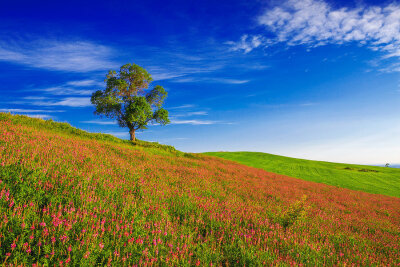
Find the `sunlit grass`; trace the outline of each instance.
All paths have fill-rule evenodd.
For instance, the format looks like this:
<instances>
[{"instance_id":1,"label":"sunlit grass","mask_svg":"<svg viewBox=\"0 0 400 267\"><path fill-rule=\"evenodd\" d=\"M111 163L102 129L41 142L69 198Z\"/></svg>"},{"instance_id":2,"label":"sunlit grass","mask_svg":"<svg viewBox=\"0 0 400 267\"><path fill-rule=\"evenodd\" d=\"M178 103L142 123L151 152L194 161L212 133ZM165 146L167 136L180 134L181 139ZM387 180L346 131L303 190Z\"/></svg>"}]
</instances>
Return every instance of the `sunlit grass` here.
<instances>
[{"instance_id":1,"label":"sunlit grass","mask_svg":"<svg viewBox=\"0 0 400 267\"><path fill-rule=\"evenodd\" d=\"M209 152L204 154L220 157L238 162L250 166L263 169L270 172L286 175L310 181L341 187L348 188L354 190L359 190L371 193L400 197L400 169L383 167L360 165L346 164L306 160L280 156L266 153L254 152Z\"/></svg>"}]
</instances>

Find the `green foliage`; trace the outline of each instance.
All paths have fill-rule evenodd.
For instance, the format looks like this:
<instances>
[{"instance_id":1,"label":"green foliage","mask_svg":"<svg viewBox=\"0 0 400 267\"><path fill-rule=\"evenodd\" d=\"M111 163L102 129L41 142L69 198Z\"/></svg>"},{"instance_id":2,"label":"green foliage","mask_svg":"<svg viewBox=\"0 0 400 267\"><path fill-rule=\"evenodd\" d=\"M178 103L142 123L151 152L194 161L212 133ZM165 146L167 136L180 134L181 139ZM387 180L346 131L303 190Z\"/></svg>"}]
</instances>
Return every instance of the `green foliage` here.
<instances>
[{"instance_id":1,"label":"green foliage","mask_svg":"<svg viewBox=\"0 0 400 267\"><path fill-rule=\"evenodd\" d=\"M125 108L125 115L122 122L120 122L120 125L123 125L125 122L128 126L128 122L136 123L137 125L137 129L146 129L147 121L148 123L148 118L152 118L153 117L153 113L151 107L151 106L147 101L145 97L141 96L133 96L131 101L129 102Z\"/></svg>"},{"instance_id":2,"label":"green foliage","mask_svg":"<svg viewBox=\"0 0 400 267\"><path fill-rule=\"evenodd\" d=\"M281 174L305 180L356 190L363 191L370 193L387 195L391 196L400 197L400 169L370 166L336 163L298 159L258 152L208 152L207 155L215 156L238 162L245 165L263 169L270 172Z\"/></svg>"},{"instance_id":3,"label":"green foliage","mask_svg":"<svg viewBox=\"0 0 400 267\"><path fill-rule=\"evenodd\" d=\"M95 114L107 117L111 119L116 119L120 127L128 127L131 135L131 140L135 140L134 131L141 129L147 129L148 123L158 123L162 125L166 125L170 122L168 116L168 111L161 107L167 95L167 93L163 87L158 85L151 90L147 90L152 80L151 75L143 68L135 64L125 64L120 69L118 73L110 70L106 77L107 86L103 91L99 90L93 93L91 99L92 104L96 106Z\"/></svg>"}]
</instances>

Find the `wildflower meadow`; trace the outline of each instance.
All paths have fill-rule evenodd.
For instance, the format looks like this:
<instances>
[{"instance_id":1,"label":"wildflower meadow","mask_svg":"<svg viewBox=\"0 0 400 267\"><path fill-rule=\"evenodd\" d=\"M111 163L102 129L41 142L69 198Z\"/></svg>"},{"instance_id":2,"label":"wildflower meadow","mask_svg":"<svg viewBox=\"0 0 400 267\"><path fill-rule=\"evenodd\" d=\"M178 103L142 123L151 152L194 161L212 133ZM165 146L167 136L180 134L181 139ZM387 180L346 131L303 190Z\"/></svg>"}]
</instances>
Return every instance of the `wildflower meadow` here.
<instances>
[{"instance_id":1,"label":"wildflower meadow","mask_svg":"<svg viewBox=\"0 0 400 267\"><path fill-rule=\"evenodd\" d=\"M30 265L35 266L87 266L91 265L130 266L356 266L400 266L400 198L351 190L271 173L213 157L153 147L135 146L129 143L91 138L40 126L44 121L2 114L0 118L0 264L6 266Z\"/></svg>"}]
</instances>

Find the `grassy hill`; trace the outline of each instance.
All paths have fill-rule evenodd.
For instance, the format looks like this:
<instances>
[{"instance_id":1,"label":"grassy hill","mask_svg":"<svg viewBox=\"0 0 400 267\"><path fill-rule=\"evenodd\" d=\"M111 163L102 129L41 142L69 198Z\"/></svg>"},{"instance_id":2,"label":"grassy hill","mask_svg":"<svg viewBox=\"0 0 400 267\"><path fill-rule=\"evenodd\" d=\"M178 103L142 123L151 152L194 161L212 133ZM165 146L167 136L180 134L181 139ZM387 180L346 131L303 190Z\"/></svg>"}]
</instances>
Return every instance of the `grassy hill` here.
<instances>
[{"instance_id":1,"label":"grassy hill","mask_svg":"<svg viewBox=\"0 0 400 267\"><path fill-rule=\"evenodd\" d=\"M267 171L320 183L378 194L382 194L390 196L400 197L400 169L392 168L347 164L307 160L287 157L257 152L210 152L204 154L215 156L234 161L250 166L263 169Z\"/></svg>"},{"instance_id":2,"label":"grassy hill","mask_svg":"<svg viewBox=\"0 0 400 267\"><path fill-rule=\"evenodd\" d=\"M355 191L289 177L213 157L183 153L158 144L144 143L136 145L104 135L92 134L73 128L68 125L0 113L0 265L40 265L103 266L108 264L113 266L152 265L171 266L238 266L341 265L400 265L400 198Z\"/></svg>"}]
</instances>

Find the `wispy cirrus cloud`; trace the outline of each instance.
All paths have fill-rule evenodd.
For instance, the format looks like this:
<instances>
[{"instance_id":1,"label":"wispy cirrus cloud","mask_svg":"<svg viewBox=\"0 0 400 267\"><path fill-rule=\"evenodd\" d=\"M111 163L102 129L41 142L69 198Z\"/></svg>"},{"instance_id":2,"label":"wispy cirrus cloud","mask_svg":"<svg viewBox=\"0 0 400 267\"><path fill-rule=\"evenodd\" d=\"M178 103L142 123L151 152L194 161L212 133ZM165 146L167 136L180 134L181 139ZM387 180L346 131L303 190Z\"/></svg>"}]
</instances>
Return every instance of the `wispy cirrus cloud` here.
<instances>
[{"instance_id":1,"label":"wispy cirrus cloud","mask_svg":"<svg viewBox=\"0 0 400 267\"><path fill-rule=\"evenodd\" d=\"M183 120L173 119L172 121L171 119L171 124L183 124L200 125L208 125L220 123L218 121L208 120Z\"/></svg>"},{"instance_id":2,"label":"wispy cirrus cloud","mask_svg":"<svg viewBox=\"0 0 400 267\"><path fill-rule=\"evenodd\" d=\"M103 82L102 82L95 80L89 79L85 79L87 80L80 80L70 81L65 84L68 86L82 87L86 87L91 86L89 87L96 86L104 86L105 84L104 80Z\"/></svg>"},{"instance_id":3,"label":"wispy cirrus cloud","mask_svg":"<svg viewBox=\"0 0 400 267\"><path fill-rule=\"evenodd\" d=\"M203 116L208 115L208 112L204 111L195 111L193 112L188 112L184 114L179 115L181 116ZM178 115L177 115L175 116L180 116Z\"/></svg>"},{"instance_id":4,"label":"wispy cirrus cloud","mask_svg":"<svg viewBox=\"0 0 400 267\"><path fill-rule=\"evenodd\" d=\"M69 97L58 101L50 102L40 102L36 103L36 105L51 106L58 106L77 107L87 107L92 105L90 101L90 98L82 97Z\"/></svg>"},{"instance_id":5,"label":"wispy cirrus cloud","mask_svg":"<svg viewBox=\"0 0 400 267\"><path fill-rule=\"evenodd\" d=\"M24 42L12 40L4 40L0 41L0 61L4 61L12 63L19 64L31 67L49 70L75 72L88 72L108 69L118 65L112 59L114 53L112 49L106 46L87 41L67 41L43 40L28 41Z\"/></svg>"},{"instance_id":6,"label":"wispy cirrus cloud","mask_svg":"<svg viewBox=\"0 0 400 267\"><path fill-rule=\"evenodd\" d=\"M39 91L54 95L61 95L59 96L66 95L90 95L95 91L93 90L87 89L83 89L73 88L62 86L57 86L53 87L46 88L40 89L36 89Z\"/></svg>"},{"instance_id":7,"label":"wispy cirrus cloud","mask_svg":"<svg viewBox=\"0 0 400 267\"><path fill-rule=\"evenodd\" d=\"M214 73L220 72L227 67L232 67L227 63L231 60L228 55L221 54L220 51L217 55L215 51L200 51L201 56L194 56L172 52L161 53L157 52L158 55L147 64L146 68L152 76L155 81L162 80L169 80L173 82L183 83L198 82L207 82L233 84L239 84L248 82L248 80L236 79L228 77L224 78L216 77ZM157 66L152 65L154 61L155 61L164 63ZM240 68L245 68L248 66L244 66Z\"/></svg>"},{"instance_id":8,"label":"wispy cirrus cloud","mask_svg":"<svg viewBox=\"0 0 400 267\"><path fill-rule=\"evenodd\" d=\"M81 123L95 124L102 125L115 125L118 123L115 121L110 121L94 120L91 120L87 121L81 121Z\"/></svg>"},{"instance_id":9,"label":"wispy cirrus cloud","mask_svg":"<svg viewBox=\"0 0 400 267\"><path fill-rule=\"evenodd\" d=\"M305 102L301 103L284 103L266 104L259 104L253 103L252 106L260 107L265 108L271 109L288 108L302 108L313 107L319 105L320 105L320 103L314 102Z\"/></svg>"},{"instance_id":10,"label":"wispy cirrus cloud","mask_svg":"<svg viewBox=\"0 0 400 267\"><path fill-rule=\"evenodd\" d=\"M400 72L400 62L393 62L389 64L388 65L383 67L379 69L382 72L391 73L396 72Z\"/></svg>"},{"instance_id":11,"label":"wispy cirrus cloud","mask_svg":"<svg viewBox=\"0 0 400 267\"><path fill-rule=\"evenodd\" d=\"M60 112L65 112L61 110L46 110L40 109L42 110L36 109L17 109L13 108L15 109L0 109L0 112L20 113L38 113L45 112L49 113Z\"/></svg>"},{"instance_id":12,"label":"wispy cirrus cloud","mask_svg":"<svg viewBox=\"0 0 400 267\"><path fill-rule=\"evenodd\" d=\"M237 123L233 122L229 122L210 120L196 120L198 119L184 120L172 119L171 122L171 124L182 124L199 125L211 125L218 124L229 125L233 125Z\"/></svg>"},{"instance_id":13,"label":"wispy cirrus cloud","mask_svg":"<svg viewBox=\"0 0 400 267\"><path fill-rule=\"evenodd\" d=\"M186 104L178 106L167 108L171 110L172 109L187 109L195 107L195 105L191 104Z\"/></svg>"},{"instance_id":14,"label":"wispy cirrus cloud","mask_svg":"<svg viewBox=\"0 0 400 267\"><path fill-rule=\"evenodd\" d=\"M152 76L155 81L160 80L166 80L178 78L185 77L189 75L207 73L213 72L220 69L225 65L216 63L217 64L211 65L208 63L201 62L192 63L190 60L189 62L185 61L177 62L160 66L149 66L148 69Z\"/></svg>"},{"instance_id":15,"label":"wispy cirrus cloud","mask_svg":"<svg viewBox=\"0 0 400 267\"><path fill-rule=\"evenodd\" d=\"M256 35L250 36L246 34L241 36L240 40L236 42L230 41L229 41L224 44L230 45L232 51L243 51L244 53L248 53L252 51L254 49L259 47L265 43L265 38L260 35Z\"/></svg>"},{"instance_id":16,"label":"wispy cirrus cloud","mask_svg":"<svg viewBox=\"0 0 400 267\"><path fill-rule=\"evenodd\" d=\"M243 35L238 42L229 42L233 50L238 50L248 53L254 49L260 47L270 46L279 43L284 43L290 46L301 45L313 47L329 44L342 44L354 42L367 47L372 50L386 52L385 58L396 57L400 57L400 4L396 3L388 4L384 6L366 6L364 5L353 8L349 8L345 7L337 9L333 8L330 4L324 1L312 0L296 1L298 0L287 0L272 8L265 11L257 20L259 25L264 27L268 31L263 35ZM272 38L266 38L267 32L274 35Z\"/></svg>"},{"instance_id":17,"label":"wispy cirrus cloud","mask_svg":"<svg viewBox=\"0 0 400 267\"><path fill-rule=\"evenodd\" d=\"M104 88L105 86L104 82L100 82L95 80L78 80L76 81L70 81L63 84L43 88L33 89L29 88L29 91L33 91L44 92L45 94L49 94L59 96L70 96L77 95L81 96L86 95L91 95L95 90Z\"/></svg>"},{"instance_id":18,"label":"wispy cirrus cloud","mask_svg":"<svg viewBox=\"0 0 400 267\"><path fill-rule=\"evenodd\" d=\"M47 100L48 98L49 97L41 96L27 96L22 98L25 100Z\"/></svg>"},{"instance_id":19,"label":"wispy cirrus cloud","mask_svg":"<svg viewBox=\"0 0 400 267\"><path fill-rule=\"evenodd\" d=\"M9 103L14 104L26 104L34 106L52 107L53 106L75 107L79 108L83 107L87 107L92 105L89 97L69 97L60 99L56 99L44 97L33 97L27 96L29 97L24 97L23 100L19 100L11 102Z\"/></svg>"},{"instance_id":20,"label":"wispy cirrus cloud","mask_svg":"<svg viewBox=\"0 0 400 267\"><path fill-rule=\"evenodd\" d=\"M208 112L203 110L193 111L193 109L197 106L190 104L180 106L171 108L168 109L172 110L170 120L171 120L171 124L180 125L205 125L224 124L228 125L235 124L231 122L227 122L218 120L209 119L208 118L203 116L208 116L209 114ZM198 119L199 116L206 119Z\"/></svg>"},{"instance_id":21,"label":"wispy cirrus cloud","mask_svg":"<svg viewBox=\"0 0 400 267\"><path fill-rule=\"evenodd\" d=\"M191 47L189 51L188 51L186 46L183 46L179 43L172 43L168 48L162 49L155 47L138 47L133 54L138 53L135 57L139 63L147 69L155 81L164 80L172 80L191 77L194 75L199 76L220 71L229 66L230 55L222 53L219 49L210 49L210 46L205 45L201 47ZM153 56L144 58L142 55L149 54L149 53ZM158 62L155 66L154 62Z\"/></svg>"},{"instance_id":22,"label":"wispy cirrus cloud","mask_svg":"<svg viewBox=\"0 0 400 267\"><path fill-rule=\"evenodd\" d=\"M242 84L247 83L250 81L248 80L237 79L221 78L214 78L209 80L212 82L220 83L231 84Z\"/></svg>"},{"instance_id":23,"label":"wispy cirrus cloud","mask_svg":"<svg viewBox=\"0 0 400 267\"><path fill-rule=\"evenodd\" d=\"M207 116L208 114L208 112L206 111L193 111L191 112L186 112L182 113L174 114L171 115L172 118L179 117L184 117L201 116Z\"/></svg>"},{"instance_id":24,"label":"wispy cirrus cloud","mask_svg":"<svg viewBox=\"0 0 400 267\"><path fill-rule=\"evenodd\" d=\"M201 82L214 83L233 84L242 84L247 83L250 81L248 80L235 79L225 78L220 78L200 77L183 77L185 78L177 79L173 80L173 82L182 83L196 83Z\"/></svg>"},{"instance_id":25,"label":"wispy cirrus cloud","mask_svg":"<svg viewBox=\"0 0 400 267\"><path fill-rule=\"evenodd\" d=\"M186 75L188 73L186 72L181 72L166 70L158 68L154 68L154 67L150 69L151 74L154 81L164 80L168 80L181 77Z\"/></svg>"}]
</instances>

